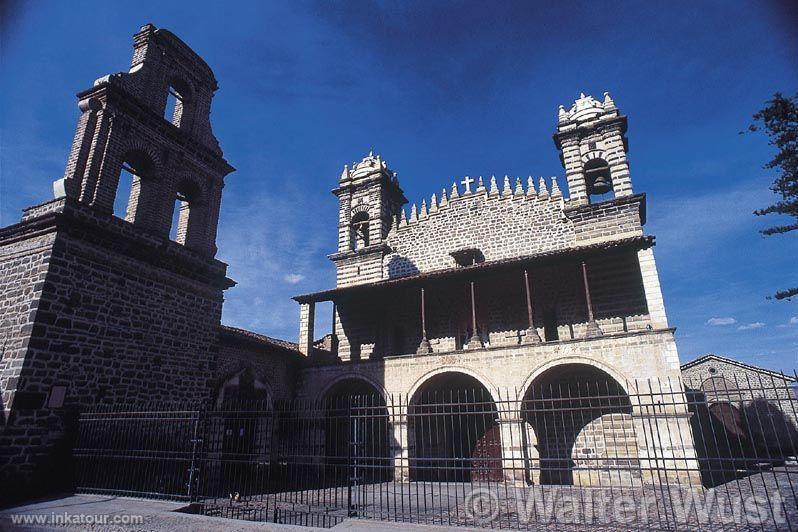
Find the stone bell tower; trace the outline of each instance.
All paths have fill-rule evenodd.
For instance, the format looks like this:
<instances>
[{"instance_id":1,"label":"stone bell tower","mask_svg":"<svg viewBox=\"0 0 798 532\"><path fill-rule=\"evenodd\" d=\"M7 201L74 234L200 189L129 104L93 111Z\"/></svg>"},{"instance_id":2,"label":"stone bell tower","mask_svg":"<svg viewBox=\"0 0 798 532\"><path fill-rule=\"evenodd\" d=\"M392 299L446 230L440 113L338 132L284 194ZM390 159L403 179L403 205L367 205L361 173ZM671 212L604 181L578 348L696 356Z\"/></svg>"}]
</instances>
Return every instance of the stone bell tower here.
<instances>
[{"instance_id":1,"label":"stone bell tower","mask_svg":"<svg viewBox=\"0 0 798 532\"><path fill-rule=\"evenodd\" d=\"M337 266L337 286L343 286L376 281L383 277L382 267L383 257L390 250L384 241L392 226L397 223L401 207L407 202L396 176L381 157L372 152L350 168L345 166L340 178L338 187L332 191L339 198L338 252L329 257Z\"/></svg>"},{"instance_id":2,"label":"stone bell tower","mask_svg":"<svg viewBox=\"0 0 798 532\"><path fill-rule=\"evenodd\" d=\"M128 72L105 76L77 96L81 113L63 178L54 183L55 199L25 210L20 223L0 229L0 390L2 394L0 437L6 458L0 500L59 488L53 479L69 477L52 472L67 461L59 453L69 446L70 413L97 403L196 403L210 398L217 362L223 291L235 283L226 277L226 264L214 259L216 234L224 177L234 169L226 162L210 127L210 104L217 85L210 67L173 33L147 24L135 35L132 65ZM127 207L114 214L115 202ZM130 188L123 188L120 182L124 177Z\"/></svg>"},{"instance_id":3,"label":"stone bell tower","mask_svg":"<svg viewBox=\"0 0 798 532\"><path fill-rule=\"evenodd\" d=\"M134 54L129 72L109 75L96 80L93 87L78 94L81 115L63 178L53 184L56 197L73 198L100 213L112 214L123 169L134 177L124 218L133 225L169 237L175 200L179 201L179 215L175 241L205 256L214 256L223 177L234 169L224 160L210 124L211 99L218 86L212 71L202 59L172 33L147 24L134 37Z\"/></svg>"},{"instance_id":4,"label":"stone bell tower","mask_svg":"<svg viewBox=\"0 0 798 532\"><path fill-rule=\"evenodd\" d=\"M561 153L561 160L565 169L570 199L573 204L584 204L604 199L611 195L617 198L633 194L627 159L628 142L625 136L627 128L627 118L620 113L610 95L605 92L603 101L599 101L582 93L568 111L561 105L559 110L557 131L554 135L555 144Z\"/></svg>"}]
</instances>

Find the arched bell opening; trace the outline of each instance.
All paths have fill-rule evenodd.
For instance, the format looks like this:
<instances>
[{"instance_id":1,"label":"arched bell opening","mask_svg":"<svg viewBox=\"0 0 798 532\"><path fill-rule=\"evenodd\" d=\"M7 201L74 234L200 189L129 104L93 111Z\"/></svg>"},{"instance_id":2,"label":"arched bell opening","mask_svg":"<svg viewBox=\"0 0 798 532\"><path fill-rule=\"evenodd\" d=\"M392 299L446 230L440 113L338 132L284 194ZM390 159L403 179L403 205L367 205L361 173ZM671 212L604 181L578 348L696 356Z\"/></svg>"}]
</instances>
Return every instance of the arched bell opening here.
<instances>
[{"instance_id":1,"label":"arched bell opening","mask_svg":"<svg viewBox=\"0 0 798 532\"><path fill-rule=\"evenodd\" d=\"M630 399L623 387L606 372L588 364L573 363L556 366L539 375L529 387L522 402L522 418L535 437L527 439L535 446L534 453L527 449L527 455L534 455L538 459L528 461L527 479L533 483L563 485L599 485L614 480L607 475L621 476L628 480L640 477L639 456Z\"/></svg>"},{"instance_id":2,"label":"arched bell opening","mask_svg":"<svg viewBox=\"0 0 798 532\"><path fill-rule=\"evenodd\" d=\"M410 400L408 415L408 431L410 443L410 479L416 481L470 482L485 481L498 481L502 479L502 460L500 431L497 408L487 388L474 377L460 372L445 372L432 377L422 384Z\"/></svg>"},{"instance_id":3,"label":"arched bell opening","mask_svg":"<svg viewBox=\"0 0 798 532\"><path fill-rule=\"evenodd\" d=\"M356 484L367 484L391 480L393 474L393 467L390 457L390 444L391 440L390 427L385 399L373 385L365 380L353 377L339 381L328 390L323 399L324 413L325 473L328 485L337 485L351 481Z\"/></svg>"},{"instance_id":4,"label":"arched bell opening","mask_svg":"<svg viewBox=\"0 0 798 532\"><path fill-rule=\"evenodd\" d=\"M608 163L603 159L598 158L588 161L584 166L584 172L588 196L592 204L598 202L614 198L612 177Z\"/></svg>"}]
</instances>

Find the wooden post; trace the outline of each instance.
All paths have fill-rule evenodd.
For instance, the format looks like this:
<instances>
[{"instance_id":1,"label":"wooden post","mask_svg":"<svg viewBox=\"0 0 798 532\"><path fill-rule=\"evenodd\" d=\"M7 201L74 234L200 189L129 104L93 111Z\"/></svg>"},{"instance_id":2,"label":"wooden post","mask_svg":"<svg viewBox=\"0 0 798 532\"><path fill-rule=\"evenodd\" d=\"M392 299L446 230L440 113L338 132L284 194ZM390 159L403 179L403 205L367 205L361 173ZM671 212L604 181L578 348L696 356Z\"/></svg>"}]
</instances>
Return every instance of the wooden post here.
<instances>
[{"instance_id":1,"label":"wooden post","mask_svg":"<svg viewBox=\"0 0 798 532\"><path fill-rule=\"evenodd\" d=\"M474 281L470 281L470 290L472 322L472 328L473 332L471 337L468 341L467 348L472 349L483 347L482 341L478 333L477 328L475 300L475 285Z\"/></svg>"},{"instance_id":2,"label":"wooden post","mask_svg":"<svg viewBox=\"0 0 798 532\"><path fill-rule=\"evenodd\" d=\"M589 288L587 269L584 259L581 263L582 272L587 310L588 320L586 327L585 337L589 338L601 336L603 333L594 318L590 293Z\"/></svg>"},{"instance_id":3,"label":"wooden post","mask_svg":"<svg viewBox=\"0 0 798 532\"><path fill-rule=\"evenodd\" d=\"M528 270L524 269L524 274L525 288L528 319L528 327L524 339L524 343L529 344L536 344L541 342L541 339L533 323L533 312L532 303L531 286L529 281Z\"/></svg>"},{"instance_id":4,"label":"wooden post","mask_svg":"<svg viewBox=\"0 0 798 532\"><path fill-rule=\"evenodd\" d=\"M421 319L422 339L416 353L420 355L424 354L428 354L432 353L432 349L427 337L426 323L425 300L425 290L422 286L420 293L421 297Z\"/></svg>"}]
</instances>

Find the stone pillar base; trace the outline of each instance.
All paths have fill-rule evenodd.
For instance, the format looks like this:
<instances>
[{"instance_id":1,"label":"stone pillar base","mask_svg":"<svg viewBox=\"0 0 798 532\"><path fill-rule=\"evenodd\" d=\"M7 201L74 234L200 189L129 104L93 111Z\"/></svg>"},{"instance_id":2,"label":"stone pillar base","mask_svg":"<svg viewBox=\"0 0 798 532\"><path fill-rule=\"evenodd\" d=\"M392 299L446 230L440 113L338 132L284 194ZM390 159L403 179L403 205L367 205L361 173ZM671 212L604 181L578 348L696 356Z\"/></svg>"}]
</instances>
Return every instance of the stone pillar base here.
<instances>
[{"instance_id":1,"label":"stone pillar base","mask_svg":"<svg viewBox=\"0 0 798 532\"><path fill-rule=\"evenodd\" d=\"M537 329L533 328L528 328L522 342L524 344L538 344L543 343L537 331Z\"/></svg>"},{"instance_id":2,"label":"stone pillar base","mask_svg":"<svg viewBox=\"0 0 798 532\"><path fill-rule=\"evenodd\" d=\"M603 332L600 328L595 320L590 320L587 324L585 335L586 338L593 338L602 336Z\"/></svg>"}]
</instances>

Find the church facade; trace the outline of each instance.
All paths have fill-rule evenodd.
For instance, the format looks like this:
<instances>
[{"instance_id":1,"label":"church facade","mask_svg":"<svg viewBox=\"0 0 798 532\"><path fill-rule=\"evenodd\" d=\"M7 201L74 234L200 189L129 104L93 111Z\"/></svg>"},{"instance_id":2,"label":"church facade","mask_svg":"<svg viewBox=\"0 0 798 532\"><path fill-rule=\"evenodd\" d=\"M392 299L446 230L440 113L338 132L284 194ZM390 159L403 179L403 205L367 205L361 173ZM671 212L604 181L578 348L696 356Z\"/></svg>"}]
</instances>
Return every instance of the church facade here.
<instances>
[{"instance_id":1,"label":"church facade","mask_svg":"<svg viewBox=\"0 0 798 532\"><path fill-rule=\"evenodd\" d=\"M396 175L381 156L372 154L344 169L333 193L339 200L338 250L329 257L337 268L337 286L331 290L294 297L300 305L300 351L318 362L302 370L298 396L320 399L344 383L387 397L404 396L411 403L425 394L457 389L479 389L495 399L510 390L526 401L537 390L589 382L611 383L627 394L644 385L665 383L666 390L653 390L652 403L669 403L665 397L675 391L667 383L679 383L680 367L673 329L668 325L653 252L654 237L645 234L646 196L633 190L627 158L626 120L607 93L601 101L582 94L568 110L560 106L554 140L565 169L565 190L555 178L468 177L409 207ZM689 432L687 409L675 407L662 415L659 448L648 451L677 460L692 460L691 451L670 456L667 434ZM316 302L333 301L331 354L313 347ZM521 452L509 442L523 439L511 433L514 422L498 411L503 457ZM396 453L413 456L412 430L397 430ZM621 422L631 425L640 422L648 408L641 403ZM642 457L647 451L642 443L633 455ZM546 446L531 443L532 455ZM569 455L577 449L559 450Z\"/></svg>"},{"instance_id":2,"label":"church facade","mask_svg":"<svg viewBox=\"0 0 798 532\"><path fill-rule=\"evenodd\" d=\"M54 183L54 200L26 209L20 223L0 229L0 305L2 418L3 478L52 483L51 469L68 451L74 413L97 404L220 403L229 400L323 399L348 394L375 394L387 405L395 396L417 405L436 391L477 390L495 404L489 430L461 444L460 453L470 457L485 438L500 458L576 464L572 456L599 452L580 434L609 431L619 422L633 433L655 432L658 438L632 443L632 457L643 471L670 467L694 483L688 412L666 396L681 393L674 329L668 325L653 253L654 237L645 234L646 195L634 192L627 159L626 120L607 93L601 100L583 95L569 108L560 107L554 139L565 169L565 179L467 178L410 207L395 174L381 156L372 154L344 169L333 192L339 202L338 247L329 257L338 271L336 288L295 298L301 308L298 345L220 324L224 292L236 283L226 276L227 265L216 259L216 232L225 178L232 170L211 130L210 107L217 83L209 66L173 33L146 24L135 36L130 71L103 77L78 95L80 116L63 178ZM599 383L625 402L584 423L560 427L568 442L556 441L533 423L518 419L537 392L587 382ZM390 456L405 464L421 452L444 452L450 433L424 445L406 412L391 420ZM315 304L333 302L333 332L323 343L314 340ZM396 479L413 481L411 469L397 468ZM517 477L518 482L544 482L540 466L536 478ZM500 401L512 389L518 406ZM568 482L591 484L574 476Z\"/></svg>"}]
</instances>

